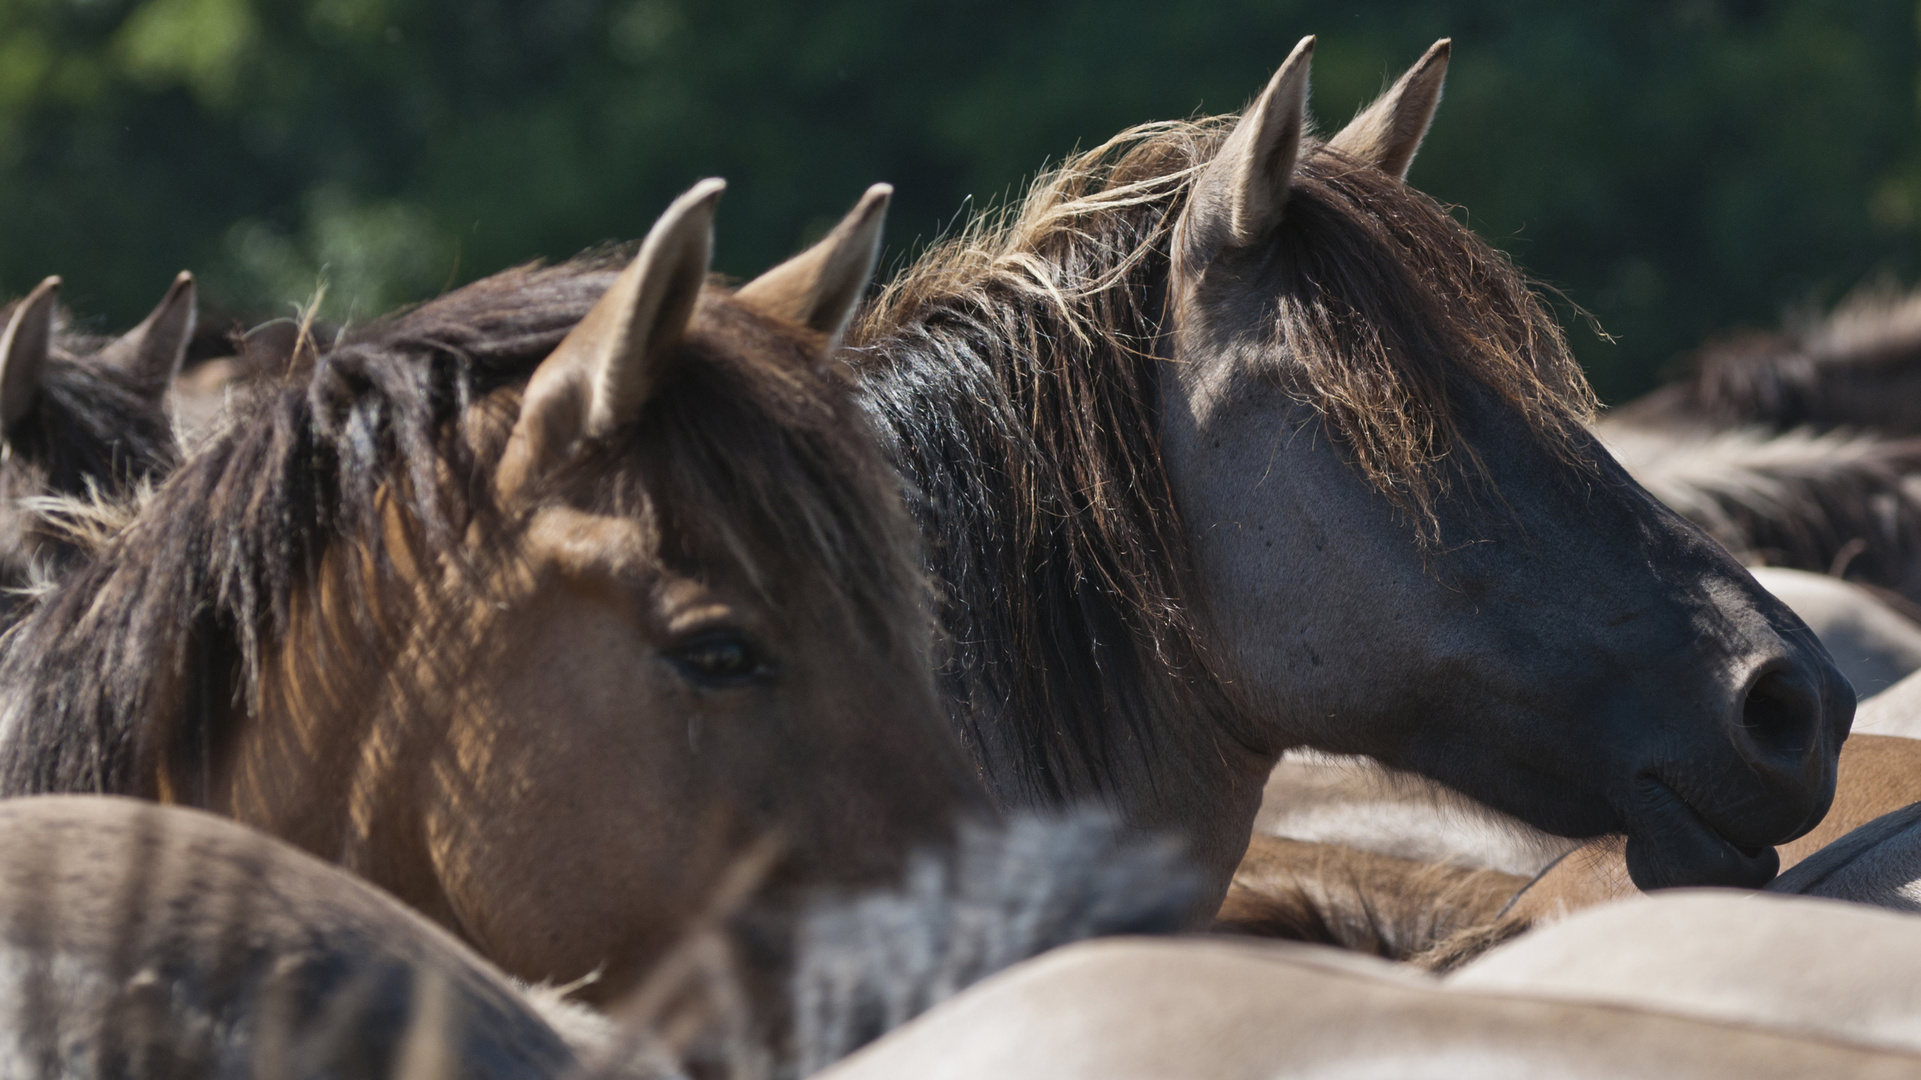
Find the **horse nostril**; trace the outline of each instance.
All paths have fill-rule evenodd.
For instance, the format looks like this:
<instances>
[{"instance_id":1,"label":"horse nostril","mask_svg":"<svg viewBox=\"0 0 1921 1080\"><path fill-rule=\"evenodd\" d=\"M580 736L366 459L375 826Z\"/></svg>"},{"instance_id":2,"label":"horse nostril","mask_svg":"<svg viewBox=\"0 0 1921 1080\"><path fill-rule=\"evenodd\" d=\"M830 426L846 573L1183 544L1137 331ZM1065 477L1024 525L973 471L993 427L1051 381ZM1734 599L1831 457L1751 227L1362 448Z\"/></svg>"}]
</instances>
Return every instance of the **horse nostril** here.
<instances>
[{"instance_id":1,"label":"horse nostril","mask_svg":"<svg viewBox=\"0 0 1921 1080\"><path fill-rule=\"evenodd\" d=\"M1741 723L1746 740L1769 757L1798 760L1814 747L1821 714L1819 700L1800 675L1793 668L1774 668L1763 673L1749 688L1742 706Z\"/></svg>"}]
</instances>

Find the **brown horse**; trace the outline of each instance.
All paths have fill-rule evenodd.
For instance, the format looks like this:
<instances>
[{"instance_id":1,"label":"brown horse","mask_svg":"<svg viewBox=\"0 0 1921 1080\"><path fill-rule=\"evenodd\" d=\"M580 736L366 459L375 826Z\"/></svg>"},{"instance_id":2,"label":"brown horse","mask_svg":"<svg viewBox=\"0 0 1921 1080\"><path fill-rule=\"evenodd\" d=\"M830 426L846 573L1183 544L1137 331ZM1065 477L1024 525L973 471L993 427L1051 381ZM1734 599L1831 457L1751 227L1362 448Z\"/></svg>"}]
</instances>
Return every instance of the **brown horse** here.
<instances>
[{"instance_id":1,"label":"brown horse","mask_svg":"<svg viewBox=\"0 0 1921 1080\"><path fill-rule=\"evenodd\" d=\"M718 180L676 200L623 271L591 261L505 272L347 337L283 383L255 393L127 527L25 622L5 662L4 791L121 793L215 809L352 869L449 927L517 977L565 981L599 973L581 996L603 1001L629 987L709 902L718 882L748 853L773 845L782 855L748 920L767 933L745 939L761 969L779 968L778 914L802 886L887 881L913 846L945 842L956 812L983 801L940 717L928 666L931 635L911 524L847 380L826 358L873 267L888 190L877 187L821 244L733 293L705 282Z\"/></svg>"},{"instance_id":2,"label":"brown horse","mask_svg":"<svg viewBox=\"0 0 1921 1080\"><path fill-rule=\"evenodd\" d=\"M0 461L0 625L14 620L22 591L71 567L81 545L36 510L36 499L68 497L117 496L144 482L161 480L178 462L174 437L162 402L192 336L195 322L195 287L192 275L182 272L149 317L131 331L112 339L77 332L56 304L61 279L52 276L0 314L0 444L6 451Z\"/></svg>"},{"instance_id":3,"label":"brown horse","mask_svg":"<svg viewBox=\"0 0 1921 1080\"><path fill-rule=\"evenodd\" d=\"M941 588L949 712L1002 805L1102 799L1138 827L1181 832L1222 891L1245 849L1264 782L1281 751L1296 744L1372 756L1433 778L1550 831L1575 836L1627 830L1636 878L1646 884L1765 882L1775 871L1771 846L1808 830L1826 808L1853 698L1818 644L1718 546L1636 486L1586 430L1593 400L1551 317L1506 260L1402 180L1440 96L1446 41L1330 141L1312 138L1304 111L1312 39L1305 40L1242 117L1130 130L1040 180L1017 211L932 250L895 282L849 335L870 409L895 445Z\"/></svg>"},{"instance_id":4,"label":"brown horse","mask_svg":"<svg viewBox=\"0 0 1921 1080\"><path fill-rule=\"evenodd\" d=\"M1737 334L1701 348L1688 378L1663 386L1611 412L1610 419L1620 425L1653 429L1758 427L1770 430L1851 428L1898 436L1921 435L1921 326L1921 294L1868 287L1849 297L1824 317L1792 319L1777 332Z\"/></svg>"}]
</instances>

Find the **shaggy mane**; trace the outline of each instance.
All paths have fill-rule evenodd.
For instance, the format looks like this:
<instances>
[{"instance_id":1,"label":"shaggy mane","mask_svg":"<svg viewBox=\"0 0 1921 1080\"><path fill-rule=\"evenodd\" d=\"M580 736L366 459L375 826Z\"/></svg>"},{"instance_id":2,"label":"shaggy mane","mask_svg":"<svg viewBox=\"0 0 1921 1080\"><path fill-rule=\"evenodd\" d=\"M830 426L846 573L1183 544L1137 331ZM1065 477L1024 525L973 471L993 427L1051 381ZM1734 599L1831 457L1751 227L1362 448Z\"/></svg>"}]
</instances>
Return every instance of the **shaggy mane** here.
<instances>
[{"instance_id":1,"label":"shaggy mane","mask_svg":"<svg viewBox=\"0 0 1921 1080\"><path fill-rule=\"evenodd\" d=\"M1781 433L1764 428L1652 430L1609 421L1596 428L1608 448L1648 492L1697 525L1744 562L1829 574L1894 591L1912 600L1921 600L1921 578L1915 573L1921 547L1921 439L1889 439L1856 432L1797 429Z\"/></svg>"},{"instance_id":2,"label":"shaggy mane","mask_svg":"<svg viewBox=\"0 0 1921 1080\"><path fill-rule=\"evenodd\" d=\"M1688 423L1716 426L1763 426L1779 432L1805 426L1822 430L1839 427L1880 428L1898 434L1921 434L1921 420L1909 405L1921 380L1921 294L1872 285L1856 291L1823 317L1805 314L1789 318L1779 331L1741 333L1706 345L1693 356L1691 374L1610 412L1611 419L1649 427Z\"/></svg>"},{"instance_id":3,"label":"shaggy mane","mask_svg":"<svg viewBox=\"0 0 1921 1080\"><path fill-rule=\"evenodd\" d=\"M1157 342L1174 230L1202 167L1213 157L1234 119L1137 126L1039 178L1016 210L975 217L958 236L929 250L869 307L848 337L874 413L893 437L938 578L946 587L942 620L953 645L945 669L961 727L999 795L1058 801L1101 788L1098 778L1123 755L1152 756L1169 731L1225 730L1255 746L1239 709L1211 673L1191 610L1191 559L1160 454ZM1453 399L1462 379L1483 385L1517 409L1553 454L1582 463L1582 426L1595 402L1554 321L1509 262L1424 196L1315 142L1304 149L1272 260L1286 277L1271 332L1291 358L1286 376L1375 488L1408 513L1425 539L1452 474L1480 470L1458 435ZM1164 723L1160 718L1200 711L1221 722Z\"/></svg>"},{"instance_id":4,"label":"shaggy mane","mask_svg":"<svg viewBox=\"0 0 1921 1080\"><path fill-rule=\"evenodd\" d=\"M395 565L447 569L453 596L440 606L455 612L490 581L490 559L509 551L518 521L492 502L492 472L518 409L518 388L612 283L618 263L599 257L556 266L513 269L351 334L282 382L246 396L239 413L153 495L136 517L17 628L0 670L11 697L0 725L0 793L83 791L154 796L156 762L205 767L227 700L256 704L264 659L286 638L299 592L317 587L323 555L338 545L361 554L372 574L350 574L343 622L328 632L375 651L391 643L392 618L437 618L435 610L414 610ZM913 533L844 374L818 375L817 340L757 315L710 287L669 374L637 422L590 446L548 481L541 497L611 513L646 514L661 532L663 557L699 573L726 562L760 583L813 574L887 648L926 649L921 590ZM387 528L394 508L404 507L410 528ZM467 535L493 536L494 545L468 545Z\"/></svg>"},{"instance_id":5,"label":"shaggy mane","mask_svg":"<svg viewBox=\"0 0 1921 1080\"><path fill-rule=\"evenodd\" d=\"M23 615L24 600L45 581L66 571L84 552L39 512L39 499L114 497L137 485L164 477L178 463L178 451L159 388L131 373L92 358L112 339L78 333L66 311L57 309L51 350L36 397L26 412L5 434L0 468L0 626ZM0 325L10 317L19 300L0 307Z\"/></svg>"}]
</instances>

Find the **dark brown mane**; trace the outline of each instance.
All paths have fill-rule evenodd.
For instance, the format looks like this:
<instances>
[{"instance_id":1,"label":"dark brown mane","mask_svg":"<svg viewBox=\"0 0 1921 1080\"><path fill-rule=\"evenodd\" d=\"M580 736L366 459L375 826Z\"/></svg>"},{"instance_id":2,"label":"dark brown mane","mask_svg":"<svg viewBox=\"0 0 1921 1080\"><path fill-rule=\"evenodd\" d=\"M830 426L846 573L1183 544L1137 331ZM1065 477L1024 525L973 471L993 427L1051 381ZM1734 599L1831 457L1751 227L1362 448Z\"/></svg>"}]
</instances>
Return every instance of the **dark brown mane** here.
<instances>
[{"instance_id":1,"label":"dark brown mane","mask_svg":"<svg viewBox=\"0 0 1921 1080\"><path fill-rule=\"evenodd\" d=\"M1465 382L1490 390L1517 413L1553 455L1577 467L1588 462L1583 431L1597 403L1557 324L1513 265L1423 193L1323 146L1310 146L1295 169L1282 224L1266 253L1263 282L1280 284L1274 334L1288 363L1282 374L1296 394L1320 413L1331 439L1349 450L1356 470L1431 535L1436 505L1456 474L1481 472L1473 450L1460 436L1455 403Z\"/></svg>"},{"instance_id":2,"label":"dark brown mane","mask_svg":"<svg viewBox=\"0 0 1921 1080\"><path fill-rule=\"evenodd\" d=\"M886 290L850 334L873 412L893 438L939 581L950 652L944 668L960 728L1002 799L1059 801L1097 790L1113 763L1153 757L1169 731L1249 731L1210 667L1191 606L1190 556L1161 459L1155 345L1174 229L1199 169L1213 156L1231 120L1153 124L1128 131L1041 178L1015 213L977 218L959 237L933 248ZM1296 386L1373 485L1421 519L1429 516L1458 443L1449 394L1456 379L1474 379L1518 409L1552 451L1573 460L1593 400L1553 321L1508 262L1418 192L1317 146L1305 153L1272 256L1289 276L1275 331L1297 359ZM1177 710L1212 713L1218 724L1163 722Z\"/></svg>"},{"instance_id":3,"label":"dark brown mane","mask_svg":"<svg viewBox=\"0 0 1921 1080\"><path fill-rule=\"evenodd\" d=\"M150 386L134 374L91 358L110 340L73 332L62 312L36 398L26 413L4 433L5 457L0 466L0 591L0 625L15 619L21 590L68 565L77 552L61 528L48 528L32 501L46 497L91 498L95 490L108 497L127 491L143 481L161 479L177 464L178 452L168 416L161 402L162 387ZM14 305L0 308L0 323L9 317Z\"/></svg>"},{"instance_id":4,"label":"dark brown mane","mask_svg":"<svg viewBox=\"0 0 1921 1080\"><path fill-rule=\"evenodd\" d=\"M1652 495L1697 525L1744 562L1830 574L1897 593L1911 601L1921 599L1921 489L1911 479L1921 467L1921 438L1894 439L1837 430L1818 434L1804 427L1779 433L1760 426L1705 431L1693 428L1647 429L1631 424L1605 423L1599 429L1611 452Z\"/></svg>"},{"instance_id":5,"label":"dark brown mane","mask_svg":"<svg viewBox=\"0 0 1921 1080\"><path fill-rule=\"evenodd\" d=\"M1707 344L1691 357L1687 376L1610 412L1610 419L1645 426L1689 422L1714 426L1759 425L1779 432L1802 426L1822 430L1840 427L1871 428L1902 435L1921 435L1921 414L1911 403L1921 382L1921 295L1870 286L1850 296L1824 317L1794 316L1778 331L1737 333Z\"/></svg>"},{"instance_id":6,"label":"dark brown mane","mask_svg":"<svg viewBox=\"0 0 1921 1080\"><path fill-rule=\"evenodd\" d=\"M251 396L243 413L166 483L138 518L19 627L0 674L11 695L1 791L86 791L150 795L152 761L216 743L221 732L198 729L223 696L253 695L265 657L285 635L297 592L313 587L323 554L338 544L366 553L367 565L390 575L396 559L458 550L469 529L512 529L492 500L491 473L510 415L472 405L523 382L608 287L614 272L602 259L511 270L351 335L317 359L309 372ZM919 586L911 530L892 499L893 479L875 453L852 396L821 377L800 377L804 340L710 291L683 346L682 362L633 424L558 478L550 496L650 513L671 555L692 563L772 551L781 564L747 568L764 576L815 566L887 643L923 648L924 625L899 626L900 597ZM393 550L384 513L404 501L419 550ZM358 629L376 634L366 597L357 597Z\"/></svg>"}]
</instances>

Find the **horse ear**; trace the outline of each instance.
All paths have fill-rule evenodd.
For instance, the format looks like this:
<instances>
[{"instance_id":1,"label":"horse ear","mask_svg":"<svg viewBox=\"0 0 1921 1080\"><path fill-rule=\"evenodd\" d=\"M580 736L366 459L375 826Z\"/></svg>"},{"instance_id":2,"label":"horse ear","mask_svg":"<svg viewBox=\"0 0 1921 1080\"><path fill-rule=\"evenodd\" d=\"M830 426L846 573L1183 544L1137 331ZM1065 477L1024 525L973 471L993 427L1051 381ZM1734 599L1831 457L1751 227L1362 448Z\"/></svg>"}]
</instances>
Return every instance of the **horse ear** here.
<instances>
[{"instance_id":1,"label":"horse ear","mask_svg":"<svg viewBox=\"0 0 1921 1080\"><path fill-rule=\"evenodd\" d=\"M55 307L61 282L58 276L50 276L44 280L16 306L0 338L0 433L12 427L30 410L39 392L50 351Z\"/></svg>"},{"instance_id":2,"label":"horse ear","mask_svg":"<svg viewBox=\"0 0 1921 1080\"><path fill-rule=\"evenodd\" d=\"M649 232L639 252L604 295L533 373L498 476L502 491L510 491L566 458L580 439L605 436L636 417L665 374L664 363L685 333L710 266L714 211L726 182L709 178L676 199Z\"/></svg>"},{"instance_id":3,"label":"horse ear","mask_svg":"<svg viewBox=\"0 0 1921 1080\"><path fill-rule=\"evenodd\" d=\"M1316 38L1308 35L1300 41L1253 105L1246 111L1200 179L1194 195L1197 220L1206 241L1228 247L1252 247L1264 239L1279 223L1307 122L1308 76Z\"/></svg>"},{"instance_id":4,"label":"horse ear","mask_svg":"<svg viewBox=\"0 0 1921 1080\"><path fill-rule=\"evenodd\" d=\"M312 360L314 351L312 339L300 320L281 318L263 323L248 330L234 342L237 353L247 368L253 371L283 374L292 369L298 360Z\"/></svg>"},{"instance_id":5,"label":"horse ear","mask_svg":"<svg viewBox=\"0 0 1921 1080\"><path fill-rule=\"evenodd\" d=\"M884 220L893 189L888 184L875 184L828 235L804 252L771 269L738 290L736 299L767 315L807 326L827 335L831 347L837 343L873 275L879 257Z\"/></svg>"},{"instance_id":6,"label":"horse ear","mask_svg":"<svg viewBox=\"0 0 1921 1080\"><path fill-rule=\"evenodd\" d=\"M1451 49L1451 39L1440 39L1408 71L1329 142L1329 146L1398 178L1404 178L1432 120L1440 100Z\"/></svg>"},{"instance_id":7,"label":"horse ear","mask_svg":"<svg viewBox=\"0 0 1921 1080\"><path fill-rule=\"evenodd\" d=\"M135 376L151 387L155 395L163 393L179 370L194 332L197 317L195 280L190 272L182 270L157 306L141 323L102 349L98 355L100 361Z\"/></svg>"}]
</instances>

